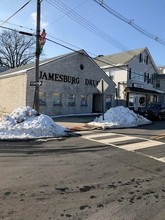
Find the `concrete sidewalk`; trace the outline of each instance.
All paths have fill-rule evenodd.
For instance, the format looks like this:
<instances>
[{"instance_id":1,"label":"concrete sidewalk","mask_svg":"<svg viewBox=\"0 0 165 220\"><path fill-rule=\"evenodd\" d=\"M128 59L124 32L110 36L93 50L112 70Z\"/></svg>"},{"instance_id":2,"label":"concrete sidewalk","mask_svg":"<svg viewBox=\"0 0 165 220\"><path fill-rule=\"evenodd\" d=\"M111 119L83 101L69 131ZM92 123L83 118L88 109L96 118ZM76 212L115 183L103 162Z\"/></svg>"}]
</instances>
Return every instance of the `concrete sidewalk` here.
<instances>
[{"instance_id":1,"label":"concrete sidewalk","mask_svg":"<svg viewBox=\"0 0 165 220\"><path fill-rule=\"evenodd\" d=\"M60 125L65 127L66 128L67 128L72 131L78 131L89 130L96 129L96 127L88 125L88 123L93 121L97 116L98 118L100 114L94 114L90 115L84 115L68 116L53 117L54 122Z\"/></svg>"}]
</instances>

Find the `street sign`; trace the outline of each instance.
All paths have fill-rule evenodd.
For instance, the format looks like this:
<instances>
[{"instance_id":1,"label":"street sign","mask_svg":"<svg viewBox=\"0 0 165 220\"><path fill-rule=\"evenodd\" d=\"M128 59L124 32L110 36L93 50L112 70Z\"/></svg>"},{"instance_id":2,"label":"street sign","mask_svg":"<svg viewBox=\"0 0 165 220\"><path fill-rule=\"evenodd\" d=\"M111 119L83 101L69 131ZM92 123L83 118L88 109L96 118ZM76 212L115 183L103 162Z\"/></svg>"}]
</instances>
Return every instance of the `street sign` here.
<instances>
[{"instance_id":1,"label":"street sign","mask_svg":"<svg viewBox=\"0 0 165 220\"><path fill-rule=\"evenodd\" d=\"M102 79L101 79L97 86L97 89L102 93L104 93L108 87L109 85Z\"/></svg>"},{"instance_id":2,"label":"street sign","mask_svg":"<svg viewBox=\"0 0 165 220\"><path fill-rule=\"evenodd\" d=\"M41 86L42 85L42 81L31 81L30 84L30 86Z\"/></svg>"}]
</instances>

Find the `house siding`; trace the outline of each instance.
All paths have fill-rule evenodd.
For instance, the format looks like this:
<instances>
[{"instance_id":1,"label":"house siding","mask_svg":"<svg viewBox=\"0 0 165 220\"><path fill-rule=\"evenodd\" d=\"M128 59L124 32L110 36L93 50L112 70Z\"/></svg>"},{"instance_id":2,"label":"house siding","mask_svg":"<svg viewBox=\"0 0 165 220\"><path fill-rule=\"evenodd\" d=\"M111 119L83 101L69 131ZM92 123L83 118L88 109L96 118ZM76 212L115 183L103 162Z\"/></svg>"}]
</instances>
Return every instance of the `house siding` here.
<instances>
[{"instance_id":1,"label":"house siding","mask_svg":"<svg viewBox=\"0 0 165 220\"><path fill-rule=\"evenodd\" d=\"M0 111L1 113L6 112L4 113L9 113L20 106L25 106L26 104L26 87L27 77L24 73L22 76L22 74L20 75L16 75L9 77L0 77Z\"/></svg>"},{"instance_id":2,"label":"house siding","mask_svg":"<svg viewBox=\"0 0 165 220\"><path fill-rule=\"evenodd\" d=\"M161 100L163 95L162 96L162 91L156 91L154 85L154 74L159 72L147 48L144 48L131 51L127 53L123 53L115 54L107 56L102 56L95 59L99 66L109 75L113 75L113 79L117 86L116 103L118 105L125 105L136 111L138 110L138 108L144 107L150 102L157 102ZM106 61L106 64L103 62ZM106 65L109 63L109 66Z\"/></svg>"}]
</instances>

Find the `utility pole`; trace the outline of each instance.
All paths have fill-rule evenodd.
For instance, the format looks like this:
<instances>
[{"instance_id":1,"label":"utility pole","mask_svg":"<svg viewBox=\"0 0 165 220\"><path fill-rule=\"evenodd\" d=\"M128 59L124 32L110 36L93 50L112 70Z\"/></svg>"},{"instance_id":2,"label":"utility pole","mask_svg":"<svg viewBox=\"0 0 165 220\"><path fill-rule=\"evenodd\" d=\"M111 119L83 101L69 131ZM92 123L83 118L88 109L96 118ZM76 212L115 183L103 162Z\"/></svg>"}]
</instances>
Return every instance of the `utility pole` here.
<instances>
[{"instance_id":1,"label":"utility pole","mask_svg":"<svg viewBox=\"0 0 165 220\"><path fill-rule=\"evenodd\" d=\"M34 102L34 108L39 114L39 83L36 82L39 82L39 65L40 49L40 42L39 44L40 36L40 17L41 11L40 2L41 4L40 0L37 0L37 12L36 29L36 51L35 68L35 79L36 83L35 87Z\"/></svg>"}]
</instances>

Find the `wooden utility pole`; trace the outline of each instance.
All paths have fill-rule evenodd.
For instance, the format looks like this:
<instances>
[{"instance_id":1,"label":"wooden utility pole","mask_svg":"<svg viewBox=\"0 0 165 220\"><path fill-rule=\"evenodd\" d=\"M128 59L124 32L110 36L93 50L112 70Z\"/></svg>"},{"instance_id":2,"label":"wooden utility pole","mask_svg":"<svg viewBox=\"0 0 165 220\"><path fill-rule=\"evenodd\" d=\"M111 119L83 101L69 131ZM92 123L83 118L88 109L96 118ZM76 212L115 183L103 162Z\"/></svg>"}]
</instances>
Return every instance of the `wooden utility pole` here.
<instances>
[{"instance_id":1,"label":"wooden utility pole","mask_svg":"<svg viewBox=\"0 0 165 220\"><path fill-rule=\"evenodd\" d=\"M39 65L40 49L40 41L39 43L40 37L40 16L41 12L39 11L41 11L40 7L41 3L40 0L37 0L37 12L36 29L36 51L35 68L35 77L36 83L35 87L34 102L34 108L39 114Z\"/></svg>"}]
</instances>

